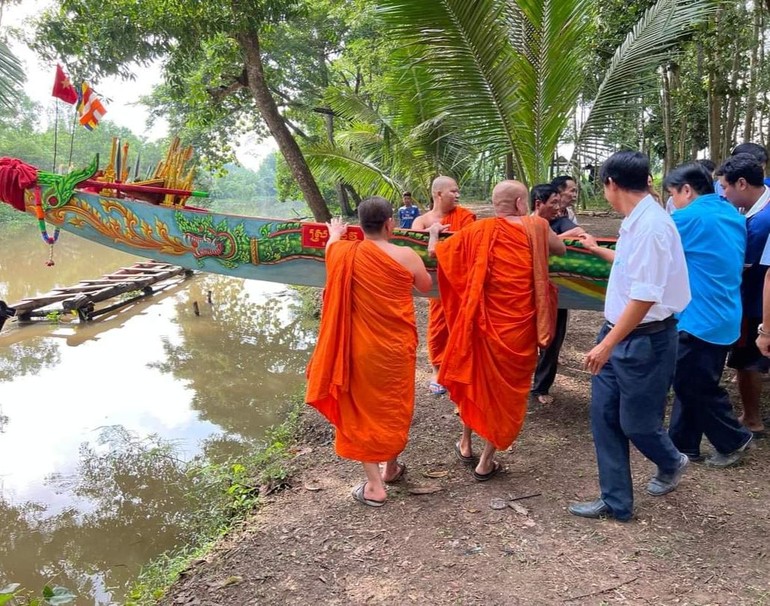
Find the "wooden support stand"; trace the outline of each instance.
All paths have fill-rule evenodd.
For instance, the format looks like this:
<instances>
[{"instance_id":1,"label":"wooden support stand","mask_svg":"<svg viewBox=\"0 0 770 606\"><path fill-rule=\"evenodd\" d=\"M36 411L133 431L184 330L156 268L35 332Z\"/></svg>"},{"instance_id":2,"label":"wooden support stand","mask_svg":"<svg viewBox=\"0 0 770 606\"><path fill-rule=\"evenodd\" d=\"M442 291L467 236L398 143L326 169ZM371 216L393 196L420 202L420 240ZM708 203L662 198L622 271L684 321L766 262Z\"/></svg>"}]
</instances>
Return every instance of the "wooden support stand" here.
<instances>
[{"instance_id":1,"label":"wooden support stand","mask_svg":"<svg viewBox=\"0 0 770 606\"><path fill-rule=\"evenodd\" d=\"M178 266L152 261L145 261L121 269L95 280L84 280L74 286L58 288L39 296L27 298L9 306L0 300L0 330L8 318L15 316L19 323L31 322L35 318L41 319L49 317L53 314L77 312L80 322L90 321L100 316L130 304L191 276L193 271ZM126 294L135 293L110 305L97 308L97 304Z\"/></svg>"}]
</instances>

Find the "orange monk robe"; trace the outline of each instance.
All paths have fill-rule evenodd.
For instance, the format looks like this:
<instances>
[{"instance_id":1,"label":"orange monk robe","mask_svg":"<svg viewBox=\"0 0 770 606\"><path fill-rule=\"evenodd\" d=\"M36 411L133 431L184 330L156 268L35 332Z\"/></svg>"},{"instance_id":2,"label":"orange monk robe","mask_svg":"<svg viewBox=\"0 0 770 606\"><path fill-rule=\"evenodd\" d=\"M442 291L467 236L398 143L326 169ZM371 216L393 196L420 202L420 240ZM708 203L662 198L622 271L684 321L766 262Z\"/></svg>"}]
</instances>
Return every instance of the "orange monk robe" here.
<instances>
[{"instance_id":1,"label":"orange monk robe","mask_svg":"<svg viewBox=\"0 0 770 606\"><path fill-rule=\"evenodd\" d=\"M441 366L444 356L444 352L449 335L449 331L441 299L432 297L429 301L427 344L429 359L432 365ZM449 225L449 232L458 231L476 220L476 215L461 206L456 206L440 223Z\"/></svg>"},{"instance_id":2,"label":"orange monk robe","mask_svg":"<svg viewBox=\"0 0 770 606\"><path fill-rule=\"evenodd\" d=\"M489 218L477 222L438 244L436 250L441 298L449 304L450 335L438 379L448 390L453 401L457 404L463 423L500 450L508 448L520 432L525 417L533 373L536 366L538 352L532 251L524 226L499 218ZM540 219L536 227L542 231L547 228L547 223Z\"/></svg>"},{"instance_id":3,"label":"orange monk robe","mask_svg":"<svg viewBox=\"0 0 770 606\"><path fill-rule=\"evenodd\" d=\"M417 340L412 293L413 275L370 241L338 241L326 250L327 278L318 341L308 366L306 402L321 412L336 428L335 450L341 457L364 462L380 462L394 459L406 446L414 405L414 386Z\"/></svg>"}]
</instances>

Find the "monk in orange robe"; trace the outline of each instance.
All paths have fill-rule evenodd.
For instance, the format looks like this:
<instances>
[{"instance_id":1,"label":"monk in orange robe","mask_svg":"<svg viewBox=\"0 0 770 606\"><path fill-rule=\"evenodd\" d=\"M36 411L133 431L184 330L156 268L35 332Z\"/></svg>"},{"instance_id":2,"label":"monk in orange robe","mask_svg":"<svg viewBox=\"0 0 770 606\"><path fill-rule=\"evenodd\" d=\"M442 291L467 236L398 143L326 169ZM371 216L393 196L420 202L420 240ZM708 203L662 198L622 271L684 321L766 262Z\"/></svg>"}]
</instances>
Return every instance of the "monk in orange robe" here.
<instances>
[{"instance_id":1,"label":"monk in orange robe","mask_svg":"<svg viewBox=\"0 0 770 606\"><path fill-rule=\"evenodd\" d=\"M494 458L495 450L508 448L519 434L525 417L533 373L537 362L538 342L550 338L539 333L550 328L538 323L541 308L555 314L555 299L549 302L548 254L565 254L565 245L542 218L528 216L528 190L519 181L503 181L494 188L492 199L495 217L478 221L439 243L438 234L444 229L438 225L431 226L429 248L437 256L440 294L448 313L449 337L438 379L445 385L458 408L463 425L461 440L455 446L456 455L466 464L476 463L471 446L471 435L474 431L487 442L473 471L476 481L486 481L500 471L501 466Z\"/></svg>"},{"instance_id":2,"label":"monk in orange robe","mask_svg":"<svg viewBox=\"0 0 770 606\"><path fill-rule=\"evenodd\" d=\"M411 229L420 230L425 230L436 224L446 225L446 231L455 232L475 221L476 217L472 212L457 204L460 194L458 186L454 179L444 176L440 176L433 180L431 190L433 205L430 211L416 218ZM449 334L448 328L441 298L430 298L429 303L427 345L429 359L433 367L433 373L429 385L430 392L438 396L446 392L446 388L438 381L438 376Z\"/></svg>"},{"instance_id":3,"label":"monk in orange robe","mask_svg":"<svg viewBox=\"0 0 770 606\"><path fill-rule=\"evenodd\" d=\"M421 259L413 250L388 243L395 226L391 203L382 198L371 198L361 203L358 214L364 237L361 241L341 240L348 226L337 218L328 224L329 234L325 258L327 275L318 340L307 370L306 403L318 409L336 428L335 450L339 456L362 462L367 480L353 489L353 498L368 506L382 506L386 499L386 483L399 481L407 467L396 460L406 445L414 408L414 382L417 342L412 293L413 287L423 293L431 289L432 281Z\"/></svg>"}]
</instances>

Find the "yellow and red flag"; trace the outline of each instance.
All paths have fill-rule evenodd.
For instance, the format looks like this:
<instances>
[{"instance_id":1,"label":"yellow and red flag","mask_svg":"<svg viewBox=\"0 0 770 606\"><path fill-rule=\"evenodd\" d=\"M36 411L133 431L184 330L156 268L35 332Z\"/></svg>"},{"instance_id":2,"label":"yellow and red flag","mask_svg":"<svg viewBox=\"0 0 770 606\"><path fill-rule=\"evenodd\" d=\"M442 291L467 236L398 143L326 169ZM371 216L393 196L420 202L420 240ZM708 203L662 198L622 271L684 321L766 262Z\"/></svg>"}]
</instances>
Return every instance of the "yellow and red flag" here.
<instances>
[{"instance_id":1,"label":"yellow and red flag","mask_svg":"<svg viewBox=\"0 0 770 606\"><path fill-rule=\"evenodd\" d=\"M53 96L69 104L75 104L78 100L78 95L77 91L70 81L60 65L57 64L54 85L53 84L52 96Z\"/></svg>"},{"instance_id":2,"label":"yellow and red flag","mask_svg":"<svg viewBox=\"0 0 770 606\"><path fill-rule=\"evenodd\" d=\"M93 130L98 124L102 117L107 113L101 101L93 90L85 81L81 86L81 91L78 104L79 121L82 126L89 130Z\"/></svg>"}]
</instances>

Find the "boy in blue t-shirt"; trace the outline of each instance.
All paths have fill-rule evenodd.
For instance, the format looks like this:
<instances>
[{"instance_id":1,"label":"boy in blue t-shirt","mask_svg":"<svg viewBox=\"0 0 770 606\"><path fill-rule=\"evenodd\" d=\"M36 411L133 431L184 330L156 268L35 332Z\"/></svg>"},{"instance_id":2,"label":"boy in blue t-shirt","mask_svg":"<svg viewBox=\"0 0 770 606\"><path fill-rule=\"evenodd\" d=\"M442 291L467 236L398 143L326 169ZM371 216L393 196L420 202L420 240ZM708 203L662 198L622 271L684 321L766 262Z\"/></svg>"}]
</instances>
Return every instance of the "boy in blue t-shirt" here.
<instances>
[{"instance_id":1,"label":"boy in blue t-shirt","mask_svg":"<svg viewBox=\"0 0 770 606\"><path fill-rule=\"evenodd\" d=\"M403 205L398 210L399 227L403 229L411 229L414 219L420 215L420 209L415 205L410 192L404 192L402 197Z\"/></svg>"}]
</instances>

